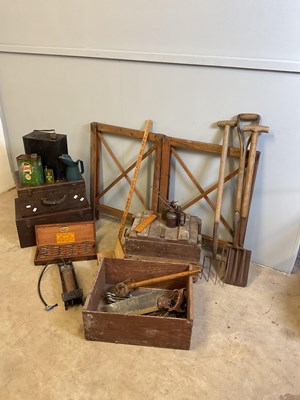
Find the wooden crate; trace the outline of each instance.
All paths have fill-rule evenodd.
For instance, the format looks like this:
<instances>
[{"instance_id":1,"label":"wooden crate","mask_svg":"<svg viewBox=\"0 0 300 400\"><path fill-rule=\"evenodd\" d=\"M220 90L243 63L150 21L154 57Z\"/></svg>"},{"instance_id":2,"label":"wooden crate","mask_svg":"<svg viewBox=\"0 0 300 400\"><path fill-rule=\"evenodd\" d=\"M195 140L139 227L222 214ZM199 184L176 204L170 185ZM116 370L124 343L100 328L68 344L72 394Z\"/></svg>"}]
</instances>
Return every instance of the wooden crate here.
<instances>
[{"instance_id":1,"label":"wooden crate","mask_svg":"<svg viewBox=\"0 0 300 400\"><path fill-rule=\"evenodd\" d=\"M159 259L199 264L201 251L201 218L187 214L185 225L172 228L167 227L165 223L160 216L148 225L143 231L139 233L134 230L138 225L152 213L146 210L145 212L136 214L131 228L126 231L124 249L126 258L153 259L159 260Z\"/></svg>"},{"instance_id":2,"label":"wooden crate","mask_svg":"<svg viewBox=\"0 0 300 400\"><path fill-rule=\"evenodd\" d=\"M60 258L75 261L95 259L97 258L96 249L96 242L95 223L92 221L85 221L81 222L40 225L35 226L35 232L37 248L36 250L34 264L37 265L41 265L45 264L49 261Z\"/></svg>"},{"instance_id":3,"label":"wooden crate","mask_svg":"<svg viewBox=\"0 0 300 400\"><path fill-rule=\"evenodd\" d=\"M185 271L192 267L187 264L171 263L122 259L106 258L102 258L99 267L99 271L93 286L91 292L87 297L83 310L83 321L85 336L88 340L137 345L182 349L188 350L190 346L192 331L193 319L193 306L192 291L193 279L191 276L154 285L156 288L175 289L179 289L185 287L187 291L187 318L181 318L161 317L145 315L135 315L117 314L100 311L103 304L102 296L109 286L114 285L130 278L137 281L173 273Z\"/></svg>"}]
</instances>

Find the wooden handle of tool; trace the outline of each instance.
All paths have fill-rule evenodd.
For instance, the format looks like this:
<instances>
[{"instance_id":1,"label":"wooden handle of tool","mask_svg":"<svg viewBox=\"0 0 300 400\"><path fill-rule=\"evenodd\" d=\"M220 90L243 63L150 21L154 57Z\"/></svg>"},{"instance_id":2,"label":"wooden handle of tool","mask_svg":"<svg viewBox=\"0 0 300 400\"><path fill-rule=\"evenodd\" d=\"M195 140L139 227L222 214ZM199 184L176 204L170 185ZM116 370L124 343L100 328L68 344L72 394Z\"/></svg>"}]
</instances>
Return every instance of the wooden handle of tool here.
<instances>
[{"instance_id":1,"label":"wooden handle of tool","mask_svg":"<svg viewBox=\"0 0 300 400\"><path fill-rule=\"evenodd\" d=\"M243 131L247 132L248 131L255 133L268 133L269 131L269 127L260 125L254 126L252 125L248 125L243 127Z\"/></svg>"},{"instance_id":2,"label":"wooden handle of tool","mask_svg":"<svg viewBox=\"0 0 300 400\"><path fill-rule=\"evenodd\" d=\"M219 222L220 218L220 215L222 199L224 183L225 172L226 162L228 150L229 137L230 129L231 125L227 124L226 123L224 134L222 148L220 163L219 172L218 182L217 193L216 207L215 214L215 222ZM218 124L220 123L227 122L231 122L229 121L219 121ZM219 125L222 126L224 125Z\"/></svg>"},{"instance_id":3,"label":"wooden handle of tool","mask_svg":"<svg viewBox=\"0 0 300 400\"><path fill-rule=\"evenodd\" d=\"M236 120L221 120L223 121L218 121L217 124L218 127L225 127L227 126L232 127L236 126L237 122Z\"/></svg>"},{"instance_id":4,"label":"wooden handle of tool","mask_svg":"<svg viewBox=\"0 0 300 400\"><path fill-rule=\"evenodd\" d=\"M195 268L190 270L163 276L153 278L141 281L135 282L130 282L126 284L129 290L135 289L136 288L158 283L167 281L184 277L198 274L202 271L201 270L200 268Z\"/></svg>"},{"instance_id":5,"label":"wooden handle of tool","mask_svg":"<svg viewBox=\"0 0 300 400\"><path fill-rule=\"evenodd\" d=\"M261 117L260 116L260 115L252 113L241 113L243 114L238 114L238 119L241 121L257 121L259 123Z\"/></svg>"},{"instance_id":6,"label":"wooden handle of tool","mask_svg":"<svg viewBox=\"0 0 300 400\"><path fill-rule=\"evenodd\" d=\"M259 133L266 132L266 134L269 130L269 127L265 126L244 126L244 131L252 131L250 149L248 158L248 162L245 180L245 185L242 204L241 211L241 216L244 218L248 216L250 199L251 193L251 188L253 176L255 161L258 138Z\"/></svg>"},{"instance_id":7,"label":"wooden handle of tool","mask_svg":"<svg viewBox=\"0 0 300 400\"><path fill-rule=\"evenodd\" d=\"M217 195L215 213L214 223L213 230L213 242L212 247L214 256L216 255L218 246L219 230L219 224L220 220L222 199L223 194L225 171L228 149L229 138L230 128L236 125L236 121L231 120L229 121L218 121L217 124L220 127L225 127L223 139L222 149L220 162L218 182L217 191Z\"/></svg>"}]
</instances>

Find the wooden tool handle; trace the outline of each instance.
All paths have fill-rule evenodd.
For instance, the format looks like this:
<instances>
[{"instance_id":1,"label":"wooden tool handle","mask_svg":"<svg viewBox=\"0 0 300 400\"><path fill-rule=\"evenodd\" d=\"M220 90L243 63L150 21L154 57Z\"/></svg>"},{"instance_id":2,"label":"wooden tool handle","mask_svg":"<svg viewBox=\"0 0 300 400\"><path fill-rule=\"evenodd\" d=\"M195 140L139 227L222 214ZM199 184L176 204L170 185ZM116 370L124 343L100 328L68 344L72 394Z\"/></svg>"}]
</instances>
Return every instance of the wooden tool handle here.
<instances>
[{"instance_id":1,"label":"wooden tool handle","mask_svg":"<svg viewBox=\"0 0 300 400\"><path fill-rule=\"evenodd\" d=\"M265 133L269 132L269 127L265 126L245 126L244 131L252 131L251 140L250 150L249 152L247 170L245 180L245 185L242 203L241 212L241 216L244 218L248 216L249 209L249 205L251 193L251 188L253 176L256 153L256 150L258 138L259 133L265 132Z\"/></svg>"},{"instance_id":2,"label":"wooden tool handle","mask_svg":"<svg viewBox=\"0 0 300 400\"><path fill-rule=\"evenodd\" d=\"M218 121L217 124L218 127L223 127L227 126L232 127L236 126L237 123L236 120L221 120L223 121Z\"/></svg>"},{"instance_id":3,"label":"wooden tool handle","mask_svg":"<svg viewBox=\"0 0 300 400\"><path fill-rule=\"evenodd\" d=\"M238 114L238 119L241 121L257 121L258 124L261 118L260 115L252 113L240 113L242 114Z\"/></svg>"},{"instance_id":4,"label":"wooden tool handle","mask_svg":"<svg viewBox=\"0 0 300 400\"><path fill-rule=\"evenodd\" d=\"M237 122L229 120L231 121L221 121L217 122L218 126L223 127L224 125L225 129L223 139L222 149L220 162L218 182L217 193L216 207L215 214L215 222L219 222L220 218L221 207L223 191L224 183L225 171L228 149L229 140L230 126L235 126L230 124L232 121L235 125ZM225 125L222 124L225 123Z\"/></svg>"},{"instance_id":5,"label":"wooden tool handle","mask_svg":"<svg viewBox=\"0 0 300 400\"><path fill-rule=\"evenodd\" d=\"M248 131L255 133L268 133L269 131L269 127L260 125L255 126L251 125L248 125L243 127L243 131L247 132Z\"/></svg>"},{"instance_id":6,"label":"wooden tool handle","mask_svg":"<svg viewBox=\"0 0 300 400\"><path fill-rule=\"evenodd\" d=\"M127 285L128 289L131 290L140 287L148 285L154 284L184 277L198 274L202 271L201 270L200 268L195 268L190 270L172 274L158 277L152 278L146 280L135 282L129 282Z\"/></svg>"}]
</instances>

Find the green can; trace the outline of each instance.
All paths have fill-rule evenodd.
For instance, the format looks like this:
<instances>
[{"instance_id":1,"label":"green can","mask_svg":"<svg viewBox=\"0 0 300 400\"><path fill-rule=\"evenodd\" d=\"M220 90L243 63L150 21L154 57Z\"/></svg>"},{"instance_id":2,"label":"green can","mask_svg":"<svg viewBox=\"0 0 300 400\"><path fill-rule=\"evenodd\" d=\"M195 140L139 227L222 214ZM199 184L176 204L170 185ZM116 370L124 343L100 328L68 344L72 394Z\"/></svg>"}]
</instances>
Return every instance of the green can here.
<instances>
[{"instance_id":1,"label":"green can","mask_svg":"<svg viewBox=\"0 0 300 400\"><path fill-rule=\"evenodd\" d=\"M36 154L24 154L17 157L17 162L20 181L23 186L36 186L40 185L44 183L44 177L43 168L42 164L41 157Z\"/></svg>"}]
</instances>

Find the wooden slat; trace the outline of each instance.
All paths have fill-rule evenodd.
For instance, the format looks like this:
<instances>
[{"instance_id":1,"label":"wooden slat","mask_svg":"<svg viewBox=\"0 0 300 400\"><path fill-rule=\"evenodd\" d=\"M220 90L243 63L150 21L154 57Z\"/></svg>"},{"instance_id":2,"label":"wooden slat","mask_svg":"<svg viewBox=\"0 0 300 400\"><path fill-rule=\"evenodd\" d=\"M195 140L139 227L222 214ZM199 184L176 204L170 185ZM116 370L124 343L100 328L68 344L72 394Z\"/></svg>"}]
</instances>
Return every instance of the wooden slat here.
<instances>
[{"instance_id":1,"label":"wooden slat","mask_svg":"<svg viewBox=\"0 0 300 400\"><path fill-rule=\"evenodd\" d=\"M204 193L204 189L203 189L187 167L174 148L175 147L171 147L171 152L175 157L191 180L197 188L202 194ZM220 219L225 227L231 235L233 235L233 231L229 224L222 215L220 215ZM207 202L214 212L216 211L216 206L210 199L206 194L204 197Z\"/></svg>"},{"instance_id":2,"label":"wooden slat","mask_svg":"<svg viewBox=\"0 0 300 400\"><path fill-rule=\"evenodd\" d=\"M161 165L160 184L160 192L161 196L167 199L168 199L169 193L169 187L170 169L171 151L170 142L170 138L166 137L164 137L162 143L162 161ZM161 213L164 204L160 198L159 203L159 210Z\"/></svg>"},{"instance_id":3,"label":"wooden slat","mask_svg":"<svg viewBox=\"0 0 300 400\"><path fill-rule=\"evenodd\" d=\"M128 174L131 170L135 168L136 164L136 162L135 162L132 164L125 170L104 189L96 198L98 200L106 194L112 187ZM148 151L143 154L143 160L146 158L156 150L157 150L157 144L154 144Z\"/></svg>"},{"instance_id":4,"label":"wooden slat","mask_svg":"<svg viewBox=\"0 0 300 400\"><path fill-rule=\"evenodd\" d=\"M128 193L127 199L121 221L118 235L118 239L121 240L122 238L123 233L125 225L131 202L133 195L135 191L135 187L139 172L142 160L142 157L147 143L149 132L152 122L151 120L147 120L145 129L140 148L133 177L130 185L130 189Z\"/></svg>"},{"instance_id":5,"label":"wooden slat","mask_svg":"<svg viewBox=\"0 0 300 400\"><path fill-rule=\"evenodd\" d=\"M170 138L170 146L175 147L177 147L183 149L188 149L197 151L202 152L216 154L221 154L222 150L222 146L217 144L208 143L189 140L171 137ZM229 147L228 151L228 155L231 156L235 157L239 157L240 151L240 149L235 147Z\"/></svg>"},{"instance_id":6,"label":"wooden slat","mask_svg":"<svg viewBox=\"0 0 300 400\"><path fill-rule=\"evenodd\" d=\"M113 134L130 137L140 139L143 137L144 131L142 130L138 130L127 128L116 126L110 125L94 122L96 129L100 132L108 133ZM155 133L149 132L148 141L153 141L155 142L161 139L164 135L159 134Z\"/></svg>"},{"instance_id":7,"label":"wooden slat","mask_svg":"<svg viewBox=\"0 0 300 400\"><path fill-rule=\"evenodd\" d=\"M197 196L193 199L181 206L181 208L183 211L185 210L215 190L216 190L217 186L217 183L215 183L207 189L201 194ZM238 169L237 169L226 176L225 175L224 182L225 183L237 175L238 171Z\"/></svg>"},{"instance_id":8,"label":"wooden slat","mask_svg":"<svg viewBox=\"0 0 300 400\"><path fill-rule=\"evenodd\" d=\"M96 204L95 209L99 212L103 214L111 216L117 218L121 218L123 214L123 211L110 206L105 205L101 204ZM131 222L133 217L131 213L128 213L127 217L127 221Z\"/></svg>"},{"instance_id":9,"label":"wooden slat","mask_svg":"<svg viewBox=\"0 0 300 400\"><path fill-rule=\"evenodd\" d=\"M99 154L97 150L97 141L98 143L96 125L97 124L93 123L91 124L90 147L90 199L92 211L94 217L96 212L95 208L97 192L97 188L99 184L99 180L97 176L97 165L98 165L97 161L99 157Z\"/></svg>"},{"instance_id":10,"label":"wooden slat","mask_svg":"<svg viewBox=\"0 0 300 400\"><path fill-rule=\"evenodd\" d=\"M99 132L98 131L98 136L110 155L113 160L119 169L122 173L129 184L130 185L131 185L132 181L125 172L125 171L120 163L116 157L108 144L101 133ZM135 186L133 190L145 208L148 209L149 207L147 203L144 199L143 197L136 187Z\"/></svg>"},{"instance_id":11,"label":"wooden slat","mask_svg":"<svg viewBox=\"0 0 300 400\"><path fill-rule=\"evenodd\" d=\"M161 137L160 139L156 144L156 149L153 169L154 167L153 176L153 183L152 192L151 209L152 211L157 212L159 208L159 199L158 195L160 190L161 181L160 183L160 177L162 162L162 144L163 140Z\"/></svg>"}]
</instances>

